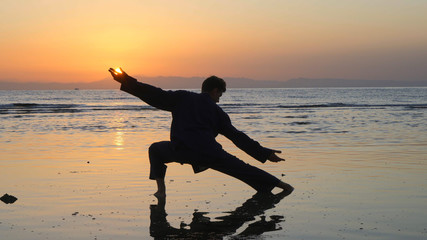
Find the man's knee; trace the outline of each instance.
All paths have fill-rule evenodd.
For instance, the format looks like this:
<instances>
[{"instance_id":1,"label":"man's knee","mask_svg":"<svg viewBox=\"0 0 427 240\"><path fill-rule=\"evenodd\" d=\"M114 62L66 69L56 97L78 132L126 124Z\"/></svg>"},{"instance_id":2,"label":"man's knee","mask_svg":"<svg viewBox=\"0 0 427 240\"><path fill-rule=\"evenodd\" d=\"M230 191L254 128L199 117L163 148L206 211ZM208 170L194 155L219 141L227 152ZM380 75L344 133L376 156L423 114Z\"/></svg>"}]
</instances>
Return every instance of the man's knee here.
<instances>
[{"instance_id":1,"label":"man's knee","mask_svg":"<svg viewBox=\"0 0 427 240\"><path fill-rule=\"evenodd\" d=\"M164 141L160 142L156 142L150 145L149 149L148 149L150 157L152 154L157 155L163 153L168 150L169 144L167 141Z\"/></svg>"},{"instance_id":2,"label":"man's knee","mask_svg":"<svg viewBox=\"0 0 427 240\"><path fill-rule=\"evenodd\" d=\"M163 142L158 142L151 144L148 150L149 155L149 159L152 164L158 162L165 163L169 162L173 160L173 154L170 147L170 142L166 141L161 141Z\"/></svg>"},{"instance_id":3,"label":"man's knee","mask_svg":"<svg viewBox=\"0 0 427 240\"><path fill-rule=\"evenodd\" d=\"M161 144L160 143L162 142L154 142L156 143L152 143L149 148L148 150L150 155L159 152L159 149Z\"/></svg>"}]
</instances>

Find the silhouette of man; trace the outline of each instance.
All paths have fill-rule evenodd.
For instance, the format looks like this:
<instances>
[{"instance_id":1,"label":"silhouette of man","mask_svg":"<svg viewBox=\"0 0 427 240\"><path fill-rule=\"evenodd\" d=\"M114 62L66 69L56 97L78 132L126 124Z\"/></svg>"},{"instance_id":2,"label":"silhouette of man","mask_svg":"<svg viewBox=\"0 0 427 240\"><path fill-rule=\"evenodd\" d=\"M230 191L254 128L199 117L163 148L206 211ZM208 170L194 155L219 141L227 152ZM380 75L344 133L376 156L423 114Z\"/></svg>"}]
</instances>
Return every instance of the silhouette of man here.
<instances>
[{"instance_id":1,"label":"silhouette of man","mask_svg":"<svg viewBox=\"0 0 427 240\"><path fill-rule=\"evenodd\" d=\"M260 162L264 163L268 160L272 162L285 161L275 154L282 152L263 147L244 133L236 129L231 123L229 116L216 104L226 89L226 84L224 80L215 76L208 77L202 84L202 94L182 90L174 91L166 91L148 84L140 82L125 73L122 69L116 70L110 68L109 70L115 80L121 84L120 89L139 98L148 104L156 108L172 112L172 120L170 136L170 141L155 142L149 147L150 174L149 178L157 182L158 191L154 194L157 198L166 196L165 178L166 170L166 163L173 162L184 164L191 164L195 173L203 171L209 168L213 169L241 180L259 192L270 192L273 188L277 187L289 192L293 192L293 187L270 174L256 167L250 165L225 151L215 139L218 134L222 134L229 139L239 148Z\"/></svg>"}]
</instances>

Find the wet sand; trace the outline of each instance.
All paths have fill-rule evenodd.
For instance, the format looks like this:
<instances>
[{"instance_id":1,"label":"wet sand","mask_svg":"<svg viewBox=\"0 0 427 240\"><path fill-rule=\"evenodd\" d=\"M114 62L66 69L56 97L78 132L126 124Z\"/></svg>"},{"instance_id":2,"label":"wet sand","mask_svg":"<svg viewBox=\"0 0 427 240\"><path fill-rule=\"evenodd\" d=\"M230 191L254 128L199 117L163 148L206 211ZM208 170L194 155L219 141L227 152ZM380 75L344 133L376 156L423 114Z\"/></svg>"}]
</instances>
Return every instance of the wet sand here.
<instances>
[{"instance_id":1,"label":"wet sand","mask_svg":"<svg viewBox=\"0 0 427 240\"><path fill-rule=\"evenodd\" d=\"M37 150L36 154L29 152L22 158L32 156L31 162L19 159L10 151L7 156L15 156L15 160L2 159L0 180L2 184L2 190L19 198L14 204L0 204L0 230L5 239L143 239L156 236L201 236L205 238L218 228L226 229L218 234L228 240L240 236L262 237L268 239L420 239L427 237L426 223L426 168L416 155L405 152L379 152L377 147L353 147L313 146L310 151L303 151L289 143L290 148L286 150L287 161L279 164L264 164L252 163L274 174L295 187L295 191L291 195L272 201L267 198L257 197L254 205L249 206L256 192L241 182L211 170L196 175L192 173L191 167L174 164L169 165L167 179L167 196L164 209L158 207L157 199L151 194L155 192L155 183L147 179L148 173L148 161L144 145L150 145L149 138L141 144L135 144L140 137L132 133L121 136L129 141L127 148L115 146L106 147L102 142L95 143L78 154L79 146L65 144L54 151ZM245 160L245 155L234 149L231 144L224 141L224 147ZM39 136L38 144L48 144L51 136ZM55 142L73 141L68 138ZM412 146L413 151L422 149ZM166 231L158 231L166 226Z\"/></svg>"}]
</instances>

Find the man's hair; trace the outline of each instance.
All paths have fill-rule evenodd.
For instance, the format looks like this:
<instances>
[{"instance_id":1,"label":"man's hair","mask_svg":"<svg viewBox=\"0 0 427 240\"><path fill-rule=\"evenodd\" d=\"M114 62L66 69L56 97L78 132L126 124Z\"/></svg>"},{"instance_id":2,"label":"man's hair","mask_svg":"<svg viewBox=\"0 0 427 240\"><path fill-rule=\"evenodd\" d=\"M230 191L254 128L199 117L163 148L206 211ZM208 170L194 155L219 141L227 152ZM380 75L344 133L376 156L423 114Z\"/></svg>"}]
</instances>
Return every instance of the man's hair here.
<instances>
[{"instance_id":1,"label":"man's hair","mask_svg":"<svg viewBox=\"0 0 427 240\"><path fill-rule=\"evenodd\" d=\"M222 79L215 76L211 76L204 80L203 84L202 85L202 92L209 92L216 88L218 88L220 91L225 92L226 90L226 82Z\"/></svg>"}]
</instances>

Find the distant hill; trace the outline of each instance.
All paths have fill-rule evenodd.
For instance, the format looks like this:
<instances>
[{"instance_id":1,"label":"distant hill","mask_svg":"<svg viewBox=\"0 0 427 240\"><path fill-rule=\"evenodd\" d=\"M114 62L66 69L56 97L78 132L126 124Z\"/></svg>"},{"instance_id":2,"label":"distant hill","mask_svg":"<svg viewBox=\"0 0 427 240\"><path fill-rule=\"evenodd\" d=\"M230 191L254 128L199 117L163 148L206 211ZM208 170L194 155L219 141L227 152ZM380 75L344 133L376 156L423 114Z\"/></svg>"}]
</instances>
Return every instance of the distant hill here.
<instances>
[{"instance_id":1,"label":"distant hill","mask_svg":"<svg viewBox=\"0 0 427 240\"><path fill-rule=\"evenodd\" d=\"M427 86L427 81L399 81L377 80L362 80L340 79L315 79L303 78L291 79L287 81L263 81L244 78L225 78L228 88L309 88L332 87L422 87ZM0 81L0 90L52 90L56 89L60 90L73 89L118 89L120 85L111 78L87 83L62 83L52 82L48 83L26 82ZM151 77L137 76L136 78L147 83L166 89L199 89L204 78L200 77L167 77L163 76L155 77Z\"/></svg>"},{"instance_id":2,"label":"distant hill","mask_svg":"<svg viewBox=\"0 0 427 240\"><path fill-rule=\"evenodd\" d=\"M110 78L108 79L86 83L62 83L52 82L48 83L22 82L0 81L0 90L48 90L59 89L63 90L70 89L115 89L119 88L119 84ZM166 77L162 76L156 77L150 77L136 76L137 79L146 83L154 85L161 88L170 89L199 89L204 79L201 77ZM284 82L276 81L260 81L244 78L225 78L228 88L276 88L285 87Z\"/></svg>"}]
</instances>

